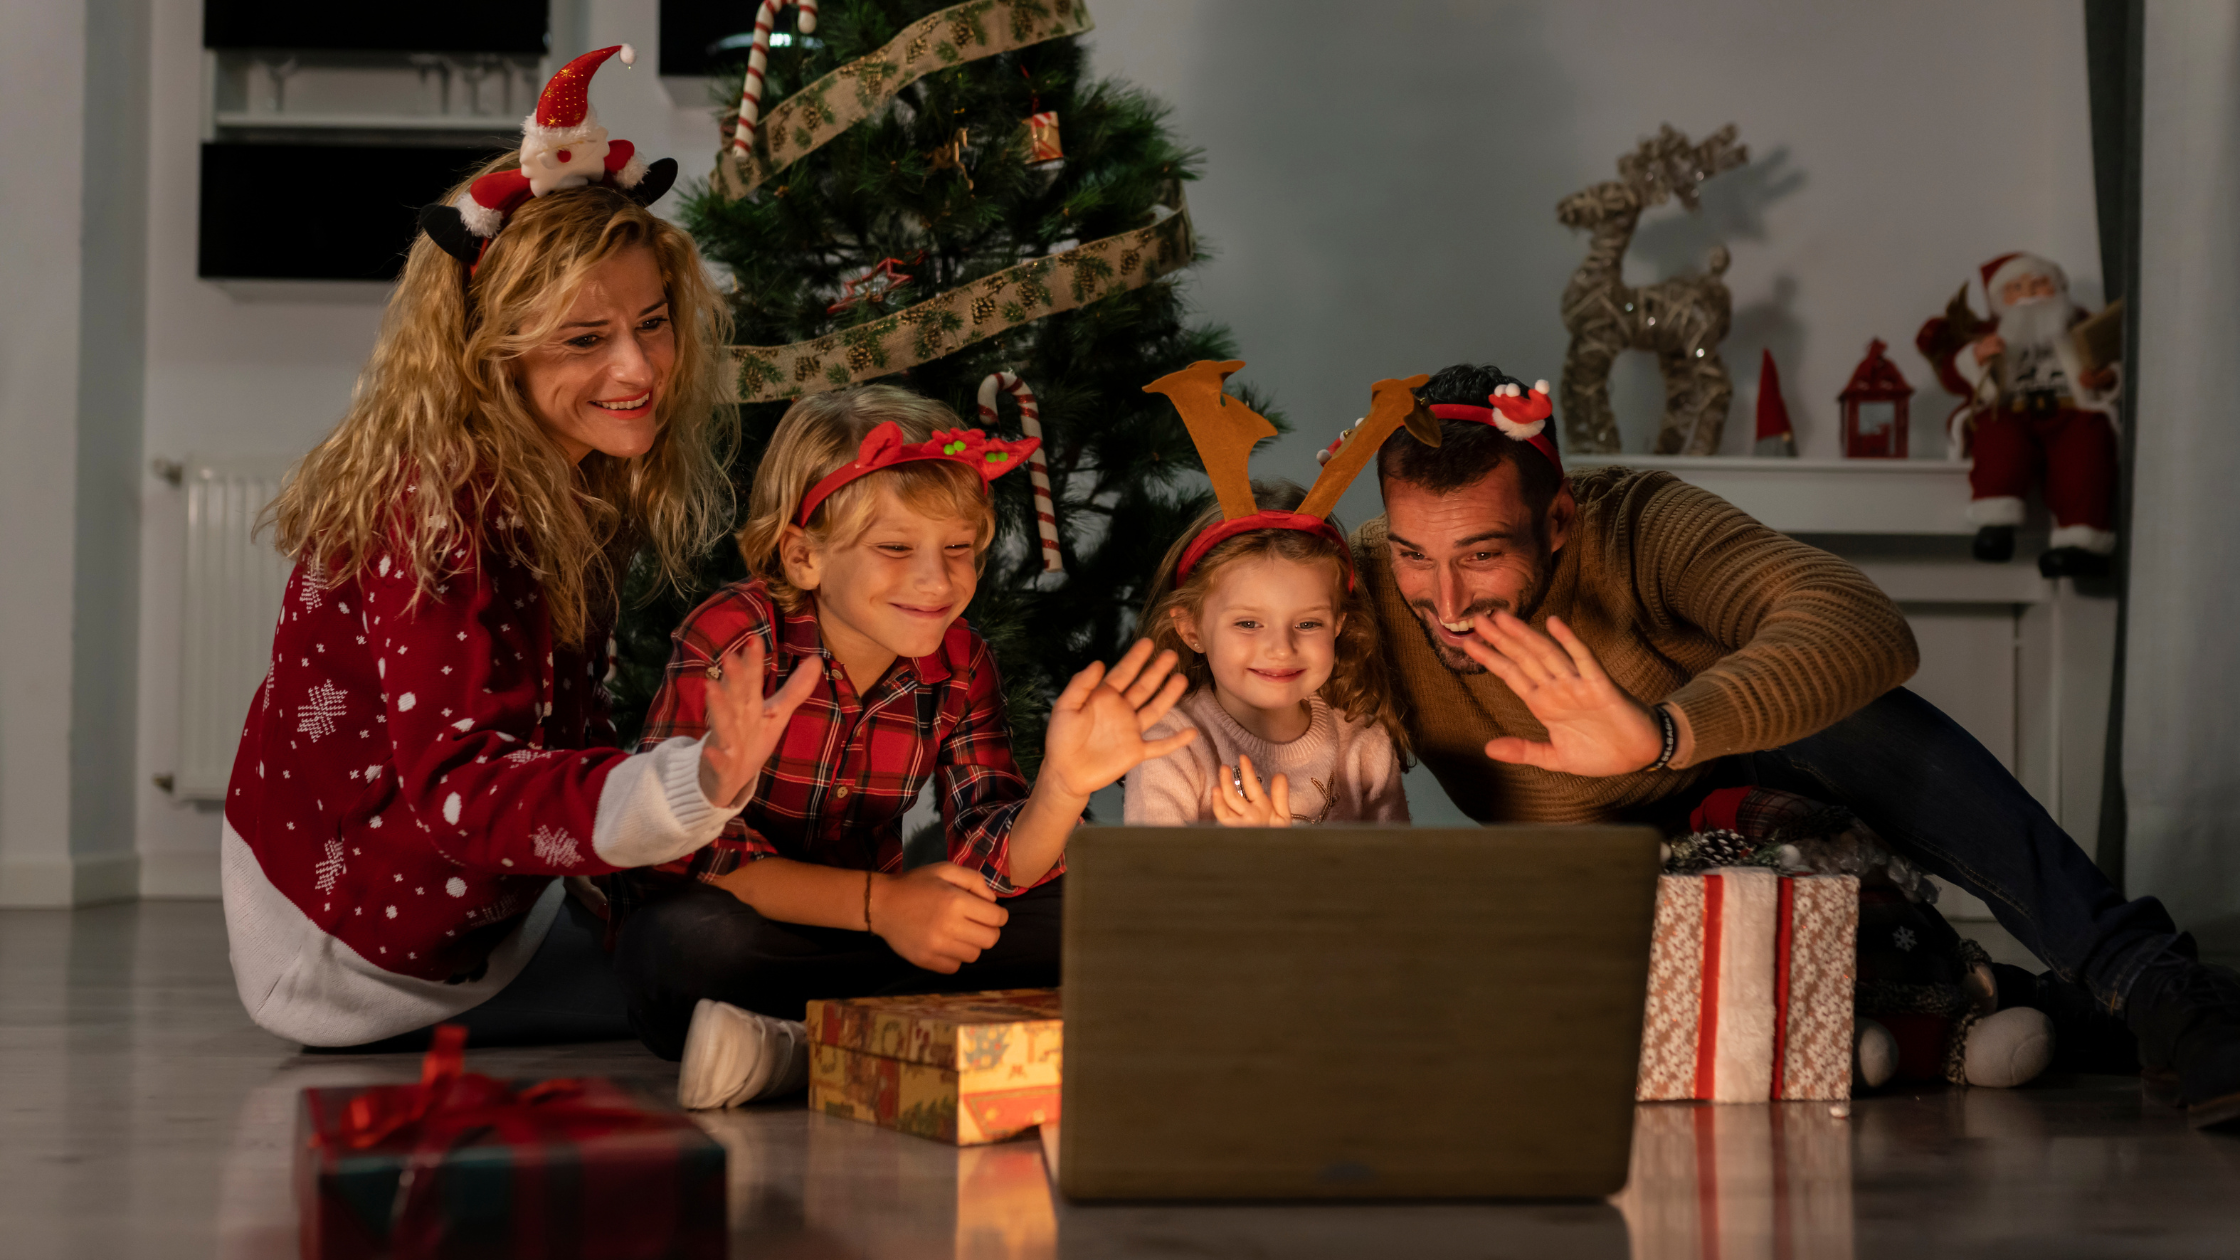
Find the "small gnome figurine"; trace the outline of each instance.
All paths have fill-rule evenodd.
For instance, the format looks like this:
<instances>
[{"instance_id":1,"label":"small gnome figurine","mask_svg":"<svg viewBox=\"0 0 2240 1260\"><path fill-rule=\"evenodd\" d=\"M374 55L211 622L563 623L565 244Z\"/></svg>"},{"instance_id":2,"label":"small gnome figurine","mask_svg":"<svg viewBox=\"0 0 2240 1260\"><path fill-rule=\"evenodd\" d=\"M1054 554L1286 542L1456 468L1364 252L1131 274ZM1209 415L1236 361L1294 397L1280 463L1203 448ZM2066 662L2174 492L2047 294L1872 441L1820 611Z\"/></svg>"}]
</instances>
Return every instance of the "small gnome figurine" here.
<instances>
[{"instance_id":1,"label":"small gnome figurine","mask_svg":"<svg viewBox=\"0 0 2240 1260\"><path fill-rule=\"evenodd\" d=\"M2054 522L2048 549L2038 559L2045 577L2104 575L2115 540L2112 511L2116 474L2115 398L2117 346L2109 343L2115 321L2091 315L2071 301L2065 272L2052 261L2025 253L2008 253L1983 264L1980 275L1990 319L1975 316L1964 285L1942 315L1926 322L1915 344L1935 367L1942 385L1965 400L1948 421L1951 457L1972 457L1970 521L1980 527L1973 548L1977 559L2000 564L2011 558L2035 472L2043 468L2043 495Z\"/></svg>"},{"instance_id":2,"label":"small gnome figurine","mask_svg":"<svg viewBox=\"0 0 2240 1260\"><path fill-rule=\"evenodd\" d=\"M610 138L589 101L588 89L595 71L611 56L628 66L635 63L636 52L625 43L589 52L570 61L547 82L531 115L524 121L518 168L496 170L482 176L449 205L430 205L420 212L421 227L448 252L473 266L514 210L531 198L601 182L624 192L644 206L665 193L676 179L677 167L672 157L646 164L629 140Z\"/></svg>"}]
</instances>

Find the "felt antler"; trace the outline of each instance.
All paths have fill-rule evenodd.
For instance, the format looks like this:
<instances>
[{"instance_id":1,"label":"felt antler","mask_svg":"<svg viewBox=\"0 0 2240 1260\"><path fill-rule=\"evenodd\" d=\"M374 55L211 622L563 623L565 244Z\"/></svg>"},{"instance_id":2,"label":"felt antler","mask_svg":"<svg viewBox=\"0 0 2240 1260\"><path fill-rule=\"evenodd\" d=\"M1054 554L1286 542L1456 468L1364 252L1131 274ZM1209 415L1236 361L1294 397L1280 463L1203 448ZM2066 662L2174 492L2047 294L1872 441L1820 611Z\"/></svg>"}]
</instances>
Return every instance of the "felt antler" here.
<instances>
[{"instance_id":1,"label":"felt antler","mask_svg":"<svg viewBox=\"0 0 2240 1260\"><path fill-rule=\"evenodd\" d=\"M1274 425L1236 399L1224 395L1224 379L1245 366L1243 361L1200 361L1145 385L1144 392L1166 394L1183 418L1207 472L1225 521L1251 516L1258 510L1252 493L1248 462L1253 447L1261 440L1278 435Z\"/></svg>"},{"instance_id":2,"label":"felt antler","mask_svg":"<svg viewBox=\"0 0 2240 1260\"><path fill-rule=\"evenodd\" d=\"M1339 447L1329 458L1296 511L1304 515L1327 517L1346 489L1382 445L1404 423L1418 440L1435 447L1440 444L1438 425L1412 393L1430 380L1426 373L1404 378L1378 380L1374 385L1371 413L1340 439Z\"/></svg>"}]
</instances>

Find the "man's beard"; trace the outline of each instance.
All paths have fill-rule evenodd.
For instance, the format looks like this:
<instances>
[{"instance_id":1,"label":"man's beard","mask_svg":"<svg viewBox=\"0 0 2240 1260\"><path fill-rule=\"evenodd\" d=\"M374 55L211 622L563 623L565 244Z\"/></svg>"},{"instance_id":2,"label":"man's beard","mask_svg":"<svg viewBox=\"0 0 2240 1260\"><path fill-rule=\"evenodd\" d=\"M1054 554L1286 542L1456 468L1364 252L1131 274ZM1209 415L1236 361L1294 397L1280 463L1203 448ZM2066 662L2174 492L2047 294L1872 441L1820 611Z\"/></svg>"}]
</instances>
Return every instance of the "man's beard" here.
<instances>
[{"instance_id":1,"label":"man's beard","mask_svg":"<svg viewBox=\"0 0 2240 1260\"><path fill-rule=\"evenodd\" d=\"M1553 557L1544 551L1535 563L1533 576L1516 601L1490 600L1473 603L1463 615L1472 618L1474 630L1478 618L1491 616L1495 611L1507 610L1528 623L1538 610L1547 592L1553 567ZM1435 625L1440 621L1433 604L1417 600L1409 605L1417 620L1419 629L1433 653L1449 672L1464 675L1489 672L1482 665L1465 653L1449 648L1441 639Z\"/></svg>"},{"instance_id":2,"label":"man's beard","mask_svg":"<svg viewBox=\"0 0 2240 1260\"><path fill-rule=\"evenodd\" d=\"M2017 349L2050 345L2066 333L2075 316L2076 308L2065 294L2038 298L2012 305L1999 316L1997 331L2002 339Z\"/></svg>"}]
</instances>

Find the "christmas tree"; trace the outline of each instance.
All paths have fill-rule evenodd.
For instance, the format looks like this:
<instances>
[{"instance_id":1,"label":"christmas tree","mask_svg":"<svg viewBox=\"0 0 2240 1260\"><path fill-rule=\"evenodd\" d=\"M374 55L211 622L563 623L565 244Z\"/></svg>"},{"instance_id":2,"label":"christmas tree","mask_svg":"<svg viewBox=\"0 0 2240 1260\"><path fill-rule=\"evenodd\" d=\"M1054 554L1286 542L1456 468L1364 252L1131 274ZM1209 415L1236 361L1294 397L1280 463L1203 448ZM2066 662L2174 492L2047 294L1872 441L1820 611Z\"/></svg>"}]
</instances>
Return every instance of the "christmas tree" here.
<instances>
[{"instance_id":1,"label":"christmas tree","mask_svg":"<svg viewBox=\"0 0 2240 1260\"><path fill-rule=\"evenodd\" d=\"M742 442L734 472L742 501L769 436L794 396L864 380L888 380L949 404L968 424L983 425L976 402L990 373L1015 372L1038 402L1061 572L1050 572L1029 477L1011 476L993 484L1000 528L967 618L988 640L1005 678L1016 754L1032 775L1053 689L1092 660L1113 660L1130 642L1145 587L1162 552L1210 500L1192 443L1171 404L1141 387L1194 361L1234 356L1226 330L1189 321L1173 273L1201 257L1179 190L1196 176L1198 157L1166 130L1164 106L1128 86L1089 78L1077 35L1091 26L1080 0L980 0L946 7L910 0L842 0L822 6L809 34L784 10L773 36L750 140L736 118L747 65L725 87L719 169L680 214L710 261L730 272L741 363ZM727 546L708 558L699 590L628 601L618 639L618 718L628 737L659 682L670 630L707 591L744 573ZM1016 437L1019 413L1006 403L992 429Z\"/></svg>"}]
</instances>

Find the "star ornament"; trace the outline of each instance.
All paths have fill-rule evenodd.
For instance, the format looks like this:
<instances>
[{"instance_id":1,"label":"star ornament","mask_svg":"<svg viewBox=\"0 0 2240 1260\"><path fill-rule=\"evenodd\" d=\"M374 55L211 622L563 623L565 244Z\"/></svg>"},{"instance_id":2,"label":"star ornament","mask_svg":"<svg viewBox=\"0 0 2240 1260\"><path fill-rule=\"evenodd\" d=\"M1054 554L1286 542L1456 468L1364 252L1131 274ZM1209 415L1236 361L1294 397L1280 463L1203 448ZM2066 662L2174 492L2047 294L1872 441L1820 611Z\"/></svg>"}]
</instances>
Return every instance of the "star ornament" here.
<instances>
[{"instance_id":1,"label":"star ornament","mask_svg":"<svg viewBox=\"0 0 2240 1260\"><path fill-rule=\"evenodd\" d=\"M856 277L842 282L843 295L840 300L827 307L827 314L836 314L867 300L876 304L882 303L888 294L912 281L914 277L901 271L902 261L889 256Z\"/></svg>"}]
</instances>

